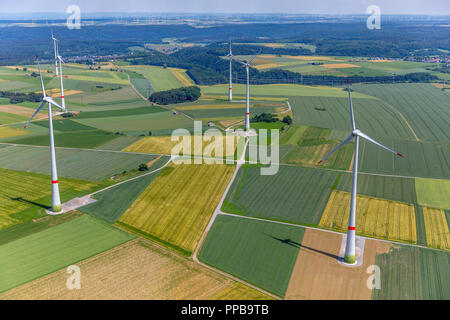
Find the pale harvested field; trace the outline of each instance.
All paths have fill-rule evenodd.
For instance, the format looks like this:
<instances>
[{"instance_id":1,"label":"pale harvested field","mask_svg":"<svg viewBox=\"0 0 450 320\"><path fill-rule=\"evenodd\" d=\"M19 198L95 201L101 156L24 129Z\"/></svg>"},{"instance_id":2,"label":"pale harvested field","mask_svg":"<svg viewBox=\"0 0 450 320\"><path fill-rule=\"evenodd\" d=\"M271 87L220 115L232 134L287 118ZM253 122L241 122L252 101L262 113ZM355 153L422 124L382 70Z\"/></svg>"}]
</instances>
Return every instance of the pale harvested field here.
<instances>
[{"instance_id":1,"label":"pale harvested field","mask_svg":"<svg viewBox=\"0 0 450 320\"><path fill-rule=\"evenodd\" d=\"M286 58L298 60L303 60L307 61L314 60L319 60L336 61L342 61L344 60L339 60L331 57L321 56L297 56L283 55L284 58Z\"/></svg>"},{"instance_id":2,"label":"pale harvested field","mask_svg":"<svg viewBox=\"0 0 450 320\"><path fill-rule=\"evenodd\" d=\"M0 112L5 112L14 114L27 117L31 117L32 115L35 111L35 109L25 107L18 105L0 105ZM40 113L36 114L35 119L43 119L48 117L46 113ZM40 104L36 103L36 107Z\"/></svg>"},{"instance_id":3,"label":"pale harvested field","mask_svg":"<svg viewBox=\"0 0 450 320\"><path fill-rule=\"evenodd\" d=\"M0 138L5 138L19 136L25 135L30 133L30 132L23 129L7 126L0 126Z\"/></svg>"},{"instance_id":4,"label":"pale harvested field","mask_svg":"<svg viewBox=\"0 0 450 320\"><path fill-rule=\"evenodd\" d=\"M357 195L356 230L357 234L365 235L371 237L407 242L417 243L416 227L414 207L410 204ZM324 228L345 232L347 231L350 205L350 193L334 190L331 195L323 214L319 225Z\"/></svg>"},{"instance_id":5,"label":"pale harvested field","mask_svg":"<svg viewBox=\"0 0 450 320\"><path fill-rule=\"evenodd\" d=\"M182 143L182 139L176 141L172 141L170 136L152 136L150 137L144 137L123 149L122 151L129 152L149 153L160 154L178 154L178 151L173 148ZM194 149L194 136L190 136L190 150L183 150L183 155L195 155L216 156L214 150L210 152L209 145L211 148L218 147L220 152L220 143L222 148L224 156L233 156L237 145L237 136L224 136L220 135L216 141L214 137L211 141L203 141L202 146L202 151ZM227 147L228 144L234 146L232 147ZM223 157L220 153L219 157Z\"/></svg>"},{"instance_id":6,"label":"pale harvested field","mask_svg":"<svg viewBox=\"0 0 450 320\"><path fill-rule=\"evenodd\" d=\"M66 286L68 275L65 268L13 289L1 294L0 299L103 299L190 299L270 299L270 297L198 265L187 259L179 256L146 240L137 239L75 264L80 267L81 275L81 290L68 290Z\"/></svg>"},{"instance_id":7,"label":"pale harvested field","mask_svg":"<svg viewBox=\"0 0 450 320\"><path fill-rule=\"evenodd\" d=\"M65 90L64 93L64 97L72 95L79 94L83 93L83 91L77 90ZM54 98L59 98L60 96L60 89L53 89L51 93L51 96Z\"/></svg>"},{"instance_id":8,"label":"pale harvested field","mask_svg":"<svg viewBox=\"0 0 450 320\"><path fill-rule=\"evenodd\" d=\"M171 164L147 187L119 220L119 225L134 228L149 235L154 238L179 249L186 254L191 254L194 250L233 173L235 167L230 165L223 165Z\"/></svg>"},{"instance_id":9,"label":"pale harvested field","mask_svg":"<svg viewBox=\"0 0 450 320\"><path fill-rule=\"evenodd\" d=\"M450 233L447 221L444 210L440 209L431 208L423 207L423 213L425 224L427 243L428 246L440 249L450 250Z\"/></svg>"},{"instance_id":10,"label":"pale harvested field","mask_svg":"<svg viewBox=\"0 0 450 320\"><path fill-rule=\"evenodd\" d=\"M186 74L186 70L177 68L173 68L169 67L170 68L167 68L183 86L190 86L194 85L194 83L192 79Z\"/></svg>"},{"instance_id":11,"label":"pale harvested field","mask_svg":"<svg viewBox=\"0 0 450 320\"><path fill-rule=\"evenodd\" d=\"M305 232L299 253L291 277L286 294L286 299L292 300L315 299L346 299L371 300L372 290L367 288L367 280L370 275L366 273L367 267L375 264L375 258L377 253L388 252L390 245L391 244L373 240L366 240L362 266L356 267L345 267L339 264L337 258L339 251L342 237L341 235L308 229Z\"/></svg>"},{"instance_id":12,"label":"pale harvested field","mask_svg":"<svg viewBox=\"0 0 450 320\"><path fill-rule=\"evenodd\" d=\"M244 103L240 103L238 104L234 103L232 104L216 104L204 105L206 104L192 105L175 107L174 109L183 111L188 110L201 110L208 109L206 110L225 109L234 109L245 108L245 104Z\"/></svg>"}]
</instances>

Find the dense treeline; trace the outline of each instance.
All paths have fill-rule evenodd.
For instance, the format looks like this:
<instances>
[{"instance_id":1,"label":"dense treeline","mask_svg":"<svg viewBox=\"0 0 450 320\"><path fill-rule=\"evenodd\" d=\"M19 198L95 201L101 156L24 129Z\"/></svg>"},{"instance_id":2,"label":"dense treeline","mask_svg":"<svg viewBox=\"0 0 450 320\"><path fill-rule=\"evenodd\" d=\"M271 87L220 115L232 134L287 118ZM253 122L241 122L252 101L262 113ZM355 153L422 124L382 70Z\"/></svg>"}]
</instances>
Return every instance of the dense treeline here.
<instances>
[{"instance_id":1,"label":"dense treeline","mask_svg":"<svg viewBox=\"0 0 450 320\"><path fill-rule=\"evenodd\" d=\"M227 23L206 28L198 28L186 25L111 25L84 26L78 30L70 30L65 27L52 27L57 38L64 39L60 44L60 51L63 56L70 57L88 55L130 54L129 47L137 46L144 49L145 43L162 43L164 38L176 38L188 42L216 43L218 39L226 39L232 38L240 42L261 42L304 43L316 46L316 54L323 55L402 57L436 54L443 55L438 49L450 50L450 29L441 26L449 22L437 20L382 22L382 28L378 30L368 30L364 20L356 21L343 20L338 22L315 23L272 23L240 24ZM0 64L13 64L31 62L35 53L43 59L52 59L52 48L49 27L29 27L0 27ZM266 53L283 54L311 54L304 48L268 48ZM255 47L249 46L245 49L247 54L251 54ZM241 54L237 50L234 54Z\"/></svg>"},{"instance_id":2,"label":"dense treeline","mask_svg":"<svg viewBox=\"0 0 450 320\"><path fill-rule=\"evenodd\" d=\"M191 102L198 100L201 94L200 88L195 86L188 86L190 87L185 87L173 89L165 91L153 92L149 99L149 100L154 103L162 105L174 104L178 103Z\"/></svg>"},{"instance_id":3,"label":"dense treeline","mask_svg":"<svg viewBox=\"0 0 450 320\"><path fill-rule=\"evenodd\" d=\"M133 64L144 64L165 66L182 68L187 69L187 73L194 81L197 85L210 85L228 82L229 72L229 61L220 57L227 53L228 48L226 44L219 45L215 44L207 47L195 47L183 49L170 55L166 55L158 52L152 52L138 56L130 57L129 61ZM328 85L338 85L345 84L346 78L328 75L302 75L298 73L286 70L278 69L274 69L266 71L260 71L254 68L250 68L250 78L252 84L286 83L317 85L323 84ZM408 74L391 76L350 76L349 79L354 83L366 82L371 83L412 82L426 82L438 79L437 77L428 73L412 73ZM233 61L233 77L235 83L245 83L246 79L246 75L245 70L240 63ZM255 46L243 45L234 45L233 50L234 55L259 53L261 48ZM266 53L265 47L262 53Z\"/></svg>"},{"instance_id":4,"label":"dense treeline","mask_svg":"<svg viewBox=\"0 0 450 320\"><path fill-rule=\"evenodd\" d=\"M34 102L38 102L42 101L42 94L32 92L30 93L21 93L4 91L0 91L0 98L9 98L11 104L16 104L21 103L25 101Z\"/></svg>"}]
</instances>

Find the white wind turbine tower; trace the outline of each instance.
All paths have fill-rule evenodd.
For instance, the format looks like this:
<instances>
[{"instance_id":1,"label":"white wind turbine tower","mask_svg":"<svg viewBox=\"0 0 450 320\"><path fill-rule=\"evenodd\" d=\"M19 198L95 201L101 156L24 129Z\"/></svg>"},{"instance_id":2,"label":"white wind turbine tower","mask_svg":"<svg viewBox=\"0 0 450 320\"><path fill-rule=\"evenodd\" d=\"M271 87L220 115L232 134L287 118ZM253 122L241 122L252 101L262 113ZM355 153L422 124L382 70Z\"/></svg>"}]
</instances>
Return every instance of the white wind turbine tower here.
<instances>
[{"instance_id":1,"label":"white wind turbine tower","mask_svg":"<svg viewBox=\"0 0 450 320\"><path fill-rule=\"evenodd\" d=\"M54 101L51 97L46 95L45 89L42 76L39 62L38 62L39 73L41 85L43 96L43 100L39 106L31 117L25 125L24 127L25 129L38 112L42 110L44 106L48 103L49 130L50 134L50 143L51 165L52 193L52 212L61 212L61 206L59 190L56 164L55 153L54 140L53 129L52 116L51 105L53 105L65 112L67 111L66 108L61 106Z\"/></svg>"},{"instance_id":2,"label":"white wind turbine tower","mask_svg":"<svg viewBox=\"0 0 450 320\"><path fill-rule=\"evenodd\" d=\"M231 103L232 99L232 63L233 57L231 44L231 40L230 38L229 47L229 53L226 57L230 58L229 59L229 100Z\"/></svg>"},{"instance_id":3,"label":"white wind turbine tower","mask_svg":"<svg viewBox=\"0 0 450 320\"><path fill-rule=\"evenodd\" d=\"M351 95L349 80L347 80L347 84L350 106L350 116L352 132L344 141L337 146L328 154L324 158L318 162L319 164L326 159L337 150L348 143L355 138L354 160L353 167L352 187L351 196L350 212L349 217L347 236L344 262L348 264L356 264L355 249L355 232L356 205L358 164L359 140L360 137L376 145L401 157L401 154L381 144L359 130L355 125Z\"/></svg>"},{"instance_id":4,"label":"white wind turbine tower","mask_svg":"<svg viewBox=\"0 0 450 320\"><path fill-rule=\"evenodd\" d=\"M246 78L247 82L246 89L246 104L245 123L245 131L249 131L250 129L249 109L250 101L250 94L249 75L249 70L251 66L251 61L256 58L259 53L258 53L250 59L248 61L244 62L240 60L235 58L235 60L242 64L243 64L246 69Z\"/></svg>"}]
</instances>

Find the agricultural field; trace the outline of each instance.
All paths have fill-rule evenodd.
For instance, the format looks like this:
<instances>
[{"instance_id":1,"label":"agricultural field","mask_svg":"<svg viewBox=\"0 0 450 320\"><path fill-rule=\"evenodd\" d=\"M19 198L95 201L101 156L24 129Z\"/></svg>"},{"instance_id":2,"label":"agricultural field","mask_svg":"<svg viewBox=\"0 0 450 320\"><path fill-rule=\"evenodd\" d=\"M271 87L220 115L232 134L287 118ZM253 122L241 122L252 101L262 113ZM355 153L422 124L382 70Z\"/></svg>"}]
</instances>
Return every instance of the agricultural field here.
<instances>
[{"instance_id":1,"label":"agricultural field","mask_svg":"<svg viewBox=\"0 0 450 320\"><path fill-rule=\"evenodd\" d=\"M286 292L291 274L295 264L305 230L301 228L268 222L251 220L243 218L219 215L211 228L199 254L199 260L211 266L218 268L280 297L284 297Z\"/></svg>"},{"instance_id":2,"label":"agricultural field","mask_svg":"<svg viewBox=\"0 0 450 320\"><path fill-rule=\"evenodd\" d=\"M251 97L257 97L257 99L262 99L259 97L268 97L272 98L283 97L283 98L299 96L306 97L324 97L347 98L348 94L340 88L336 88L324 86L309 86L290 84L269 84L265 85L257 85L251 86L250 93L251 91ZM217 85L207 86L201 86L202 93L206 98L209 96L222 96L222 98L227 99L228 95L228 85L222 84ZM246 92L246 86L241 84L233 84L233 97L236 99L244 99ZM356 92L351 96L354 98L359 98L376 99L368 95Z\"/></svg>"},{"instance_id":3,"label":"agricultural field","mask_svg":"<svg viewBox=\"0 0 450 320\"><path fill-rule=\"evenodd\" d=\"M450 180L438 179L431 179L415 178L415 187L417 195L417 200L420 205L430 207L446 209L450 209Z\"/></svg>"},{"instance_id":4,"label":"agricultural field","mask_svg":"<svg viewBox=\"0 0 450 320\"><path fill-rule=\"evenodd\" d=\"M334 139L330 139L331 129L293 125L291 125L282 134L280 140L280 145L292 146L286 154L282 158L282 163L297 164L305 166L317 166L318 161L328 154L332 149L338 145L340 141ZM333 168L336 169L347 170L351 167L353 155L354 144L350 143L332 155L324 162L319 167Z\"/></svg>"},{"instance_id":5,"label":"agricultural field","mask_svg":"<svg viewBox=\"0 0 450 320\"><path fill-rule=\"evenodd\" d=\"M120 116L95 118L80 119L75 121L83 124L101 129L110 132L114 132L127 133L131 135L136 135L145 134L147 135L150 130L153 134L170 134L173 129L184 128L193 128L193 121L190 119L182 115L174 115L169 111L163 111L165 112L160 112L144 114Z\"/></svg>"},{"instance_id":6,"label":"agricultural field","mask_svg":"<svg viewBox=\"0 0 450 320\"><path fill-rule=\"evenodd\" d=\"M92 150L80 150L74 149L56 148L56 155L58 167L58 173L60 177L74 178L95 181L100 181L111 177L125 170L137 169L140 163L147 163L156 158L156 156L150 155L129 154L123 153ZM49 161L50 155L49 148L45 147L21 146L9 146L0 149L0 168L5 168L30 172L44 173L46 174L50 173L50 165Z\"/></svg>"},{"instance_id":7,"label":"agricultural field","mask_svg":"<svg viewBox=\"0 0 450 320\"><path fill-rule=\"evenodd\" d=\"M162 243L186 255L190 255L194 250L232 175L235 167L230 165L205 165L183 164L175 165L171 164L163 170L153 182L140 195L118 221L118 225L144 236Z\"/></svg>"},{"instance_id":8,"label":"agricultural field","mask_svg":"<svg viewBox=\"0 0 450 320\"><path fill-rule=\"evenodd\" d=\"M360 140L360 154L359 171L368 173L430 178L445 179L450 179L450 155L446 144L430 142L403 140L388 138L381 138L377 140L383 144L402 154L403 159L364 140Z\"/></svg>"},{"instance_id":9,"label":"agricultural field","mask_svg":"<svg viewBox=\"0 0 450 320\"><path fill-rule=\"evenodd\" d=\"M195 85L194 81L190 78L185 69L175 68L173 68L169 67L168 69L182 85L183 86L190 86Z\"/></svg>"},{"instance_id":10,"label":"agricultural field","mask_svg":"<svg viewBox=\"0 0 450 320\"><path fill-rule=\"evenodd\" d=\"M427 243L428 247L433 247L439 249L443 249L450 250L450 234L448 222L444 210L440 209L431 208L423 207L423 213L425 224Z\"/></svg>"},{"instance_id":11,"label":"agricultural field","mask_svg":"<svg viewBox=\"0 0 450 320\"><path fill-rule=\"evenodd\" d=\"M149 80L154 91L163 91L181 87L183 86L183 83L179 81L179 76L175 76L173 72L170 69L156 66L150 66L146 65L144 66L121 66L122 69L136 72L142 74L145 78Z\"/></svg>"},{"instance_id":12,"label":"agricultural field","mask_svg":"<svg viewBox=\"0 0 450 320\"><path fill-rule=\"evenodd\" d=\"M379 199L359 195L357 196L356 213L357 217L356 222L356 233L362 235L377 238L410 243L417 243L416 223L415 219L414 206L404 203ZM333 191L321 218L319 226L322 228L343 232L347 232L350 203L350 193L339 191Z\"/></svg>"},{"instance_id":13,"label":"agricultural field","mask_svg":"<svg viewBox=\"0 0 450 320\"><path fill-rule=\"evenodd\" d=\"M177 299L181 300L214 299L248 299L252 300L271 299L271 297L196 264L192 261L175 254L148 241L141 239L136 239L77 263L83 271L82 286L80 290L67 290L66 285L67 275L64 268L1 294L0 299L4 300L17 299L31 299L35 300L48 299L64 300L69 299L81 300L90 299Z\"/></svg>"},{"instance_id":14,"label":"agricultural field","mask_svg":"<svg viewBox=\"0 0 450 320\"><path fill-rule=\"evenodd\" d=\"M227 194L222 209L225 212L270 219L286 221L309 225L318 225L333 188L332 187L338 176L338 172L292 166L280 166L277 175L260 175L260 166L252 165L243 165L240 169Z\"/></svg>"},{"instance_id":15,"label":"agricultural field","mask_svg":"<svg viewBox=\"0 0 450 320\"><path fill-rule=\"evenodd\" d=\"M181 153L185 155L205 155L210 154L211 156L215 156L214 150L208 151L210 150L209 146L219 149L222 148L224 157L233 157L239 141L243 142L237 135L227 136L219 135L216 142L215 138L210 141L204 141L204 137L200 136L193 136L187 137L190 148L189 150L180 150L174 149L176 146L183 143L184 138L174 140L173 142L171 136L160 136L144 137L123 149L122 151L127 152L147 153L154 154L177 154ZM195 144L197 139L201 139L202 143L202 149L195 149L194 142ZM222 154L217 156L222 157Z\"/></svg>"},{"instance_id":16,"label":"agricultural field","mask_svg":"<svg viewBox=\"0 0 450 320\"><path fill-rule=\"evenodd\" d=\"M107 189L93 195L93 196L97 201L77 209L82 212L103 220L109 223L115 223L122 215L133 203L138 197L152 182L158 175L160 171L140 177L113 186ZM158 169L169 160L167 157L161 159L156 161L149 169L151 171Z\"/></svg>"},{"instance_id":17,"label":"agricultural field","mask_svg":"<svg viewBox=\"0 0 450 320\"><path fill-rule=\"evenodd\" d=\"M50 176L36 173L16 171L14 170L0 169L0 184L7 187L0 188L0 229L6 228L24 221L28 221L42 215L43 209L48 209L51 203L51 180ZM78 196L86 194L95 189L98 185L88 181L62 178L59 181L61 200L66 201Z\"/></svg>"},{"instance_id":18,"label":"agricultural field","mask_svg":"<svg viewBox=\"0 0 450 320\"><path fill-rule=\"evenodd\" d=\"M5 291L90 257L128 241L135 237L88 216L84 216L73 220L0 246L0 255L2 262L2 269L0 269L0 293Z\"/></svg>"},{"instance_id":19,"label":"agricultural field","mask_svg":"<svg viewBox=\"0 0 450 320\"><path fill-rule=\"evenodd\" d=\"M290 101L294 116L294 123L318 127L335 129L347 132L347 136L351 130L351 125L349 119L349 103L348 96L339 98L335 97L329 97L307 96L299 97L290 97ZM414 135L407 123L395 110L382 101L375 99L364 99L358 98L352 92L352 99L354 110L356 126L360 128L367 134L375 139L382 137L393 137L409 139L414 139Z\"/></svg>"},{"instance_id":20,"label":"agricultural field","mask_svg":"<svg viewBox=\"0 0 450 320\"><path fill-rule=\"evenodd\" d=\"M448 130L449 125L450 111L448 107L449 101L449 95L430 84L368 84L366 85L356 85L352 87L355 91L370 95L378 98L391 106L400 112L409 123L420 140L437 141L448 143L450 140L450 134ZM426 107L426 112L423 111Z\"/></svg>"},{"instance_id":21,"label":"agricultural field","mask_svg":"<svg viewBox=\"0 0 450 320\"><path fill-rule=\"evenodd\" d=\"M29 132L25 130L9 126L0 126L0 139L15 137L21 136L29 134Z\"/></svg>"},{"instance_id":22,"label":"agricultural field","mask_svg":"<svg viewBox=\"0 0 450 320\"><path fill-rule=\"evenodd\" d=\"M375 259L377 254L383 252L387 252L391 244L379 241L369 239L365 240L363 260L360 267L353 268L345 267L338 263L338 256L341 243L342 235L338 234L309 229L305 231L301 245L288 287L285 298L289 300L306 300L315 299L324 300L335 299L344 300L348 299L359 300L370 300L374 290L367 288L367 281L368 275L366 271L368 267L375 264Z\"/></svg>"},{"instance_id":23,"label":"agricultural field","mask_svg":"<svg viewBox=\"0 0 450 320\"><path fill-rule=\"evenodd\" d=\"M407 299L422 300L430 300L441 299L448 300L450 297L450 275L448 271L450 267L450 254L449 252L406 246L393 245L388 252L376 254L375 264L379 266L381 270L381 286L380 290L373 290L372 299L379 300L390 300L394 299L403 300Z\"/></svg>"}]
</instances>

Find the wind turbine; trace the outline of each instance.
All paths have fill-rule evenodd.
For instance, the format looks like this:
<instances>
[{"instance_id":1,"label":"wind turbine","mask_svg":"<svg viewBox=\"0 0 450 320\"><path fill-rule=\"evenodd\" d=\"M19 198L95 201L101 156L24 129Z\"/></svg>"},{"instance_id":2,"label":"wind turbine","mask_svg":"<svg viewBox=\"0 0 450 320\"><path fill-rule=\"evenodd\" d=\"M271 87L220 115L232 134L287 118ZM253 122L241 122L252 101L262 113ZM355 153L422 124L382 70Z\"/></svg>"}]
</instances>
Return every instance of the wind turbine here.
<instances>
[{"instance_id":1,"label":"wind turbine","mask_svg":"<svg viewBox=\"0 0 450 320\"><path fill-rule=\"evenodd\" d=\"M229 59L229 100L231 103L232 99L232 63L233 57L231 44L231 40L230 38L229 47L229 53L226 57L230 58Z\"/></svg>"},{"instance_id":2,"label":"wind turbine","mask_svg":"<svg viewBox=\"0 0 450 320\"><path fill-rule=\"evenodd\" d=\"M401 157L403 157L401 154L381 144L359 130L355 125L351 95L349 80L347 80L347 84L350 106L350 118L352 130L351 134L341 143L322 159L317 163L319 164L326 159L337 150L351 141L355 138L354 160L353 169L351 199L350 210L347 234L346 247L345 251L344 262L348 264L356 264L355 249L355 237L356 229L355 231L356 208L357 183L358 165L359 139L360 137L376 145Z\"/></svg>"},{"instance_id":3,"label":"wind turbine","mask_svg":"<svg viewBox=\"0 0 450 320\"><path fill-rule=\"evenodd\" d=\"M246 90L246 104L245 123L245 131L249 131L250 129L249 109L250 101L250 95L249 76L249 70L251 66L251 61L256 58L259 54L260 52L259 53L252 57L252 58L245 62L235 58L235 60L242 64L243 64L246 69L246 77L247 81Z\"/></svg>"},{"instance_id":4,"label":"wind turbine","mask_svg":"<svg viewBox=\"0 0 450 320\"><path fill-rule=\"evenodd\" d=\"M62 107L65 108L65 103L64 90L63 83L62 64L64 62L62 58L59 54L58 41L53 35L53 32L52 34L52 39L54 43L55 59L55 61L56 69L57 71L59 66L60 86L60 94ZM58 75L58 71L56 74Z\"/></svg>"},{"instance_id":5,"label":"wind turbine","mask_svg":"<svg viewBox=\"0 0 450 320\"><path fill-rule=\"evenodd\" d=\"M58 55L57 48L57 39L54 37L53 32L51 33L54 46L55 63L55 73L57 77L58 75L58 64L57 59Z\"/></svg>"},{"instance_id":6,"label":"wind turbine","mask_svg":"<svg viewBox=\"0 0 450 320\"><path fill-rule=\"evenodd\" d=\"M45 89L41 72L39 61L37 61L39 70L40 81L43 94L43 100L39 106L31 117L25 125L24 127L25 129L38 112L42 110L44 106L48 103L49 130L50 132L50 144L51 166L52 192L52 212L61 212L61 206L59 190L56 165L55 152L54 139L53 130L52 115L51 106L53 105L65 112L67 111L66 108L61 106L54 101L52 97L46 95Z\"/></svg>"}]
</instances>

